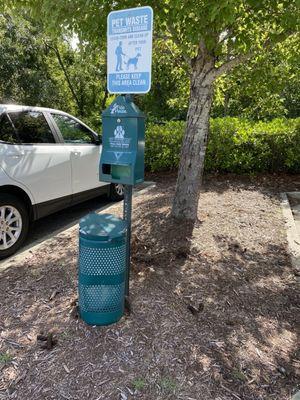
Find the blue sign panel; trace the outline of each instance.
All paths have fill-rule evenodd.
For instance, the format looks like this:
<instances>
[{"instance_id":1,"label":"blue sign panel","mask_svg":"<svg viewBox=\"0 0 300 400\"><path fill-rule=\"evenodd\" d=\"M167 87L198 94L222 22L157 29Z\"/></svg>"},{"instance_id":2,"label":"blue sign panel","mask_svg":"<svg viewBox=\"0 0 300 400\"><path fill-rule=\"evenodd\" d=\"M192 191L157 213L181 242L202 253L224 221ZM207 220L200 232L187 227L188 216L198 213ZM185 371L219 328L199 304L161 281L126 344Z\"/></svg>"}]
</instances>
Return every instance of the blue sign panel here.
<instances>
[{"instance_id":1,"label":"blue sign panel","mask_svg":"<svg viewBox=\"0 0 300 400\"><path fill-rule=\"evenodd\" d=\"M112 12L108 15L107 30L107 85L109 93L146 93L150 90L151 84L152 43L153 17L153 9L147 6Z\"/></svg>"}]
</instances>

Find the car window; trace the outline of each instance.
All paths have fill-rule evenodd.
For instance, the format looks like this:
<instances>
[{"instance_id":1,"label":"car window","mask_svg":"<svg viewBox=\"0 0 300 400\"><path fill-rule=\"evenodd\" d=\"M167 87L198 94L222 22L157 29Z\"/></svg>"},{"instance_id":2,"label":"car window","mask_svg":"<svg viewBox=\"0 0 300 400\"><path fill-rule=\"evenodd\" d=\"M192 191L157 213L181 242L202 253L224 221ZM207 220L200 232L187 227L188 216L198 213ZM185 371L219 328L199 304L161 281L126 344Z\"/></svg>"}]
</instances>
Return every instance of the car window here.
<instances>
[{"instance_id":1,"label":"car window","mask_svg":"<svg viewBox=\"0 0 300 400\"><path fill-rule=\"evenodd\" d=\"M90 144L95 143L95 138L91 132L91 131L74 119L65 115L59 114L51 114L59 129L62 135L64 140L66 143L81 144L86 144L86 143Z\"/></svg>"},{"instance_id":2,"label":"car window","mask_svg":"<svg viewBox=\"0 0 300 400\"><path fill-rule=\"evenodd\" d=\"M22 111L20 112L10 112L9 115L13 123L19 137L20 142L25 144L40 143L56 143L51 130L42 112L34 111Z\"/></svg>"},{"instance_id":3,"label":"car window","mask_svg":"<svg viewBox=\"0 0 300 400\"><path fill-rule=\"evenodd\" d=\"M0 141L13 144L18 143L18 139L16 135L15 131L7 115L6 114L2 114L1 116L0 114Z\"/></svg>"}]
</instances>

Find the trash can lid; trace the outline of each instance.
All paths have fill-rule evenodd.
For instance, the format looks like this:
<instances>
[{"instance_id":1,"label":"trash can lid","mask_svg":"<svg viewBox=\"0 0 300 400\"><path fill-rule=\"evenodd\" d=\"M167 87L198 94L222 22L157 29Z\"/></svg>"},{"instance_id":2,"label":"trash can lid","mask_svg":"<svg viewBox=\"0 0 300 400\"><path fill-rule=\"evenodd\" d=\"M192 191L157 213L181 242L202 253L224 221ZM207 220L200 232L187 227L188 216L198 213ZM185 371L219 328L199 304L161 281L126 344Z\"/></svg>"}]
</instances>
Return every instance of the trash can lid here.
<instances>
[{"instance_id":1,"label":"trash can lid","mask_svg":"<svg viewBox=\"0 0 300 400\"><path fill-rule=\"evenodd\" d=\"M80 230L80 235L85 237L90 240L107 241L124 235L126 230L127 225L125 221L111 214L104 214L90 213L81 219L79 224Z\"/></svg>"}]
</instances>

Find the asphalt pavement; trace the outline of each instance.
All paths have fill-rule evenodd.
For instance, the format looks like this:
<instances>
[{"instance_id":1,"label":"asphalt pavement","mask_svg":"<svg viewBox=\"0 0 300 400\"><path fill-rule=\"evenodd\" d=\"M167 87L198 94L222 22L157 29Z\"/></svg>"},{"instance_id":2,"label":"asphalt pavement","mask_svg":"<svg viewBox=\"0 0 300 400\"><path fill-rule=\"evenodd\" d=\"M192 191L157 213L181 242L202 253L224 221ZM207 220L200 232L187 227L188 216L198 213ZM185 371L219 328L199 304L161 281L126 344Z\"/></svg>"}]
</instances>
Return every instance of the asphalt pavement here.
<instances>
[{"instance_id":1,"label":"asphalt pavement","mask_svg":"<svg viewBox=\"0 0 300 400\"><path fill-rule=\"evenodd\" d=\"M3 266L12 262L17 257L21 257L29 251L35 246L77 224L82 217L90 212L97 211L97 212L102 211L114 204L106 195L103 195L67 208L43 218L34 222L31 227L27 239L21 248L12 256L4 260L0 260L0 271ZM134 196L139 195L139 191L142 194L144 190L154 185L154 182L146 181L134 188Z\"/></svg>"},{"instance_id":2,"label":"asphalt pavement","mask_svg":"<svg viewBox=\"0 0 300 400\"><path fill-rule=\"evenodd\" d=\"M103 195L76 205L67 208L43 218L36 221L32 225L27 239L23 247L27 247L38 242L43 241L50 235L56 234L66 229L75 224L77 224L81 217L91 212L104 208L109 207L112 203L106 195Z\"/></svg>"}]
</instances>

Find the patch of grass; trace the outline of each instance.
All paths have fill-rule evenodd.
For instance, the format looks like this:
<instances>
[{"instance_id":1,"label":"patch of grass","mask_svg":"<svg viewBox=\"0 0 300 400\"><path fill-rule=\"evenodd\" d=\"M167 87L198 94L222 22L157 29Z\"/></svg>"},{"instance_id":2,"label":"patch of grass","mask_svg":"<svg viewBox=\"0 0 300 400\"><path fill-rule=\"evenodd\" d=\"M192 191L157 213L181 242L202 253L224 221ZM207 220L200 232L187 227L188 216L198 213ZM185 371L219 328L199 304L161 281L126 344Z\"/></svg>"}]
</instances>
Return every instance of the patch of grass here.
<instances>
[{"instance_id":1,"label":"patch of grass","mask_svg":"<svg viewBox=\"0 0 300 400\"><path fill-rule=\"evenodd\" d=\"M234 371L233 369L232 376L235 378L241 381L245 382L247 379L245 375L242 371L235 369Z\"/></svg>"},{"instance_id":2,"label":"patch of grass","mask_svg":"<svg viewBox=\"0 0 300 400\"><path fill-rule=\"evenodd\" d=\"M41 274L40 270L37 268L33 269L31 269L30 272L31 276L36 278L40 276Z\"/></svg>"},{"instance_id":3,"label":"patch of grass","mask_svg":"<svg viewBox=\"0 0 300 400\"><path fill-rule=\"evenodd\" d=\"M172 379L167 377L160 379L160 383L159 383L162 389L168 392L173 392L175 391L177 386L176 382Z\"/></svg>"},{"instance_id":4,"label":"patch of grass","mask_svg":"<svg viewBox=\"0 0 300 400\"><path fill-rule=\"evenodd\" d=\"M142 390L146 385L146 381L142 378L137 378L132 381L132 385L135 390Z\"/></svg>"},{"instance_id":5,"label":"patch of grass","mask_svg":"<svg viewBox=\"0 0 300 400\"><path fill-rule=\"evenodd\" d=\"M64 331L60 333L60 336L62 340L67 339L71 337L71 333L67 331Z\"/></svg>"},{"instance_id":6,"label":"patch of grass","mask_svg":"<svg viewBox=\"0 0 300 400\"><path fill-rule=\"evenodd\" d=\"M0 353L0 364L3 364L8 363L13 360L13 358L10 354L6 353Z\"/></svg>"}]
</instances>

